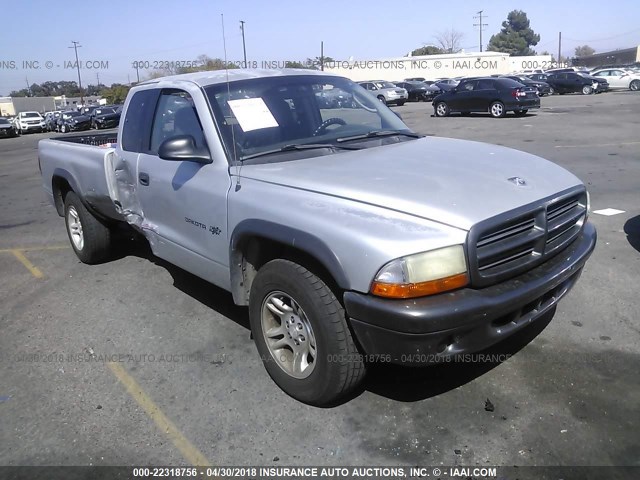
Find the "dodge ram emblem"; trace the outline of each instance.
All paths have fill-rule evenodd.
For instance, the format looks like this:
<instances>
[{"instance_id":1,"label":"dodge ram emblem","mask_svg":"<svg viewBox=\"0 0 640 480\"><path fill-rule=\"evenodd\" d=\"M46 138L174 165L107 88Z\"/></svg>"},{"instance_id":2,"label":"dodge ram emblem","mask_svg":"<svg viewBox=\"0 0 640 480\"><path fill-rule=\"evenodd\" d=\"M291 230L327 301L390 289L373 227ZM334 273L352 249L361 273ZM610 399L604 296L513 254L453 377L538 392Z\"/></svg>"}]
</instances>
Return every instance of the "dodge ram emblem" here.
<instances>
[{"instance_id":1,"label":"dodge ram emblem","mask_svg":"<svg viewBox=\"0 0 640 480\"><path fill-rule=\"evenodd\" d=\"M515 176L516 177L512 177L508 178L508 180L517 186L524 186L526 185L526 181L523 178Z\"/></svg>"}]
</instances>

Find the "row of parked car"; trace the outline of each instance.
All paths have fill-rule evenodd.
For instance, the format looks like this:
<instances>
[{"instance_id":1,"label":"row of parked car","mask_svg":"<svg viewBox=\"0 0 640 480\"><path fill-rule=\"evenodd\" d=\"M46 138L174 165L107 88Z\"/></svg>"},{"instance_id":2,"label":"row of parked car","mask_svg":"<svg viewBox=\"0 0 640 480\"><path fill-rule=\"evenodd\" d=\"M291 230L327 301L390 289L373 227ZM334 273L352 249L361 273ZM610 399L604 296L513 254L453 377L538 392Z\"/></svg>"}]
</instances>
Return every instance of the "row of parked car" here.
<instances>
[{"instance_id":1,"label":"row of parked car","mask_svg":"<svg viewBox=\"0 0 640 480\"><path fill-rule=\"evenodd\" d=\"M61 133L93 129L113 128L118 126L122 110L122 105L109 105L105 106L87 106L78 110L56 111L47 112L43 115L35 111L20 112L15 117L0 117L0 137L14 137L25 133L55 131Z\"/></svg>"}]
</instances>

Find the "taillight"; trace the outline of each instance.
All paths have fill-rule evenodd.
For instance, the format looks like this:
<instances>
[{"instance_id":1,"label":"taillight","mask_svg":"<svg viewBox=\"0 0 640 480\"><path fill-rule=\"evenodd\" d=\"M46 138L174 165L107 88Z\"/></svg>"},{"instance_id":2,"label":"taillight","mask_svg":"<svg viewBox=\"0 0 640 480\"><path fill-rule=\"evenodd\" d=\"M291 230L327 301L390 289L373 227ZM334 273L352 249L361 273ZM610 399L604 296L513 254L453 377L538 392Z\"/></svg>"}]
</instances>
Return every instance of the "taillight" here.
<instances>
[{"instance_id":1,"label":"taillight","mask_svg":"<svg viewBox=\"0 0 640 480\"><path fill-rule=\"evenodd\" d=\"M527 93L518 89L514 89L511 93L514 98L523 97L525 97Z\"/></svg>"}]
</instances>

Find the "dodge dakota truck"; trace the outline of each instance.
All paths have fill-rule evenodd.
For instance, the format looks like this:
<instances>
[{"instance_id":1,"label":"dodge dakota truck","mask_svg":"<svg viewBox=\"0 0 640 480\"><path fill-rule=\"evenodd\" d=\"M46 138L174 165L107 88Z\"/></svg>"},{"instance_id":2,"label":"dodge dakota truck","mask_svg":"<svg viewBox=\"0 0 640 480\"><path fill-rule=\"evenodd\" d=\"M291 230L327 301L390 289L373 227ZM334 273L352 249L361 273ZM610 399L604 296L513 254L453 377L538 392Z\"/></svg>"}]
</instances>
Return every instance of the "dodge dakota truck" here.
<instances>
[{"instance_id":1,"label":"dodge dakota truck","mask_svg":"<svg viewBox=\"0 0 640 480\"><path fill-rule=\"evenodd\" d=\"M575 284L596 243L596 229L588 220L590 199L583 183L569 172L545 159L503 147L475 142L415 135L392 110L347 78L312 71L285 69L202 72L150 80L136 85L128 94L118 132L40 140L38 154L44 189L66 226L71 246L82 262L93 264L107 261L120 224L128 225L146 237L153 254L231 292L235 304L248 307L253 338L268 374L287 394L311 405L330 405L340 401L359 384L373 361L408 364L481 351L526 327L551 310ZM331 105L321 100L333 89L354 99L347 105Z\"/></svg>"}]
</instances>

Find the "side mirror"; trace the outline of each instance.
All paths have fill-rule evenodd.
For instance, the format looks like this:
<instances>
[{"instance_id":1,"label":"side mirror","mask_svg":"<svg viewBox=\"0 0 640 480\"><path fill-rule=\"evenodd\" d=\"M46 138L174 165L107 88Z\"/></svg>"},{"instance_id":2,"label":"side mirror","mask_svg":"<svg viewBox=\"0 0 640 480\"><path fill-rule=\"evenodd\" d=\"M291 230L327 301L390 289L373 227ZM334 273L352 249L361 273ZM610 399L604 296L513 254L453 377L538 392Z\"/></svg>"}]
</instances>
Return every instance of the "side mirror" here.
<instances>
[{"instance_id":1,"label":"side mirror","mask_svg":"<svg viewBox=\"0 0 640 480\"><path fill-rule=\"evenodd\" d=\"M159 146L158 155L162 160L179 161L190 161L202 164L209 164L213 161L209 152L205 147L196 147L195 140L192 135L177 135L166 140Z\"/></svg>"}]
</instances>

